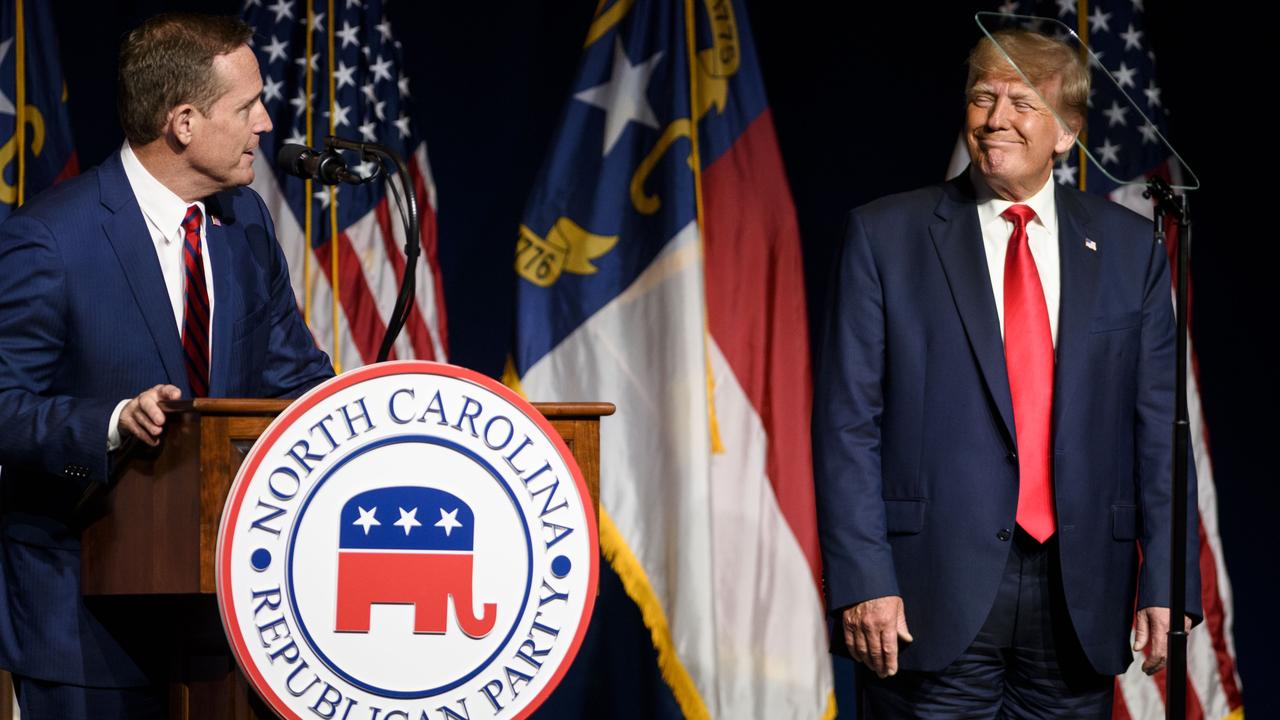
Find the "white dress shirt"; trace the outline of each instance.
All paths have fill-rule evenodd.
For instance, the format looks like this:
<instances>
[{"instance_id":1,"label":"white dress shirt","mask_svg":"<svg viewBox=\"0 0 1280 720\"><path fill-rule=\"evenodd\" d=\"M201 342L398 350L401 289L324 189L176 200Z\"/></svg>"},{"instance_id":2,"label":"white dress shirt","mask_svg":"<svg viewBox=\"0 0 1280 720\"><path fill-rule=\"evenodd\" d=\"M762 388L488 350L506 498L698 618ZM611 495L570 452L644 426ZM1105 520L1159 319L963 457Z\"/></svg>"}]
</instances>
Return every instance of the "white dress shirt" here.
<instances>
[{"instance_id":1,"label":"white dress shirt","mask_svg":"<svg viewBox=\"0 0 1280 720\"><path fill-rule=\"evenodd\" d=\"M182 222L191 204L199 206L202 219L200 231L201 249L209 301L209 345L212 365L213 329L213 317L216 310L210 260L206 241L207 211L202 201L187 203L159 181L146 169L126 141L119 152L126 177L137 200L158 259L179 337L182 333L185 308L185 290L184 233ZM122 441L118 426L119 416L131 397L118 403L109 421L108 452L117 449Z\"/></svg>"},{"instance_id":2,"label":"white dress shirt","mask_svg":"<svg viewBox=\"0 0 1280 720\"><path fill-rule=\"evenodd\" d=\"M971 175L977 196L977 210L1002 339L1004 335L1004 290L1005 262L1009 242L1014 227L1013 223L1001 217L1001 213L1014 204L1028 205L1037 215L1027 226L1028 242L1038 272L1048 314L1052 339L1056 350L1060 300L1060 263L1054 180L1052 173L1046 183L1035 195L1018 204L997 197L986 184L980 173L971 168Z\"/></svg>"}]
</instances>

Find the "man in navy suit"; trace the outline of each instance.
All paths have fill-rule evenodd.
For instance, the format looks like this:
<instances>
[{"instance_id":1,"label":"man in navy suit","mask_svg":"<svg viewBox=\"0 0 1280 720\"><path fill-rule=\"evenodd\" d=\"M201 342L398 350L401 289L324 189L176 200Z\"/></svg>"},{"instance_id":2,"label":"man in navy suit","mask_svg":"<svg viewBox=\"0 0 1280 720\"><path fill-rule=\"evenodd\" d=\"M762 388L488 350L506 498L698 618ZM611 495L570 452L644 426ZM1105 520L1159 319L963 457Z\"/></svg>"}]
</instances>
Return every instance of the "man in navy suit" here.
<instances>
[{"instance_id":1,"label":"man in navy suit","mask_svg":"<svg viewBox=\"0 0 1280 720\"><path fill-rule=\"evenodd\" d=\"M0 226L0 484L0 666L12 671L24 720L161 716L163 701L153 679L117 643L81 600L79 538L84 520L77 505L91 487L110 485L112 463L122 444L159 444L165 419L157 403L191 396L296 397L334 374L299 315L272 222L260 198L249 188L259 135L272 127L260 97L263 85L249 41L251 28L234 18L170 15L151 19L124 39L120 65L120 116L128 142L102 165L37 197Z\"/></svg>"},{"instance_id":2,"label":"man in navy suit","mask_svg":"<svg viewBox=\"0 0 1280 720\"><path fill-rule=\"evenodd\" d=\"M970 56L965 137L972 163L967 173L947 184L883 198L850 213L815 385L814 436L821 539L834 648L844 647L867 668L861 672L864 708L871 717L1110 717L1114 678L1131 663L1130 628L1137 626L1132 649L1146 649L1145 671L1156 672L1165 662L1172 522L1170 477L1175 340L1165 248L1153 243L1150 222L1112 203L1054 183L1054 159L1071 150L1086 113L1090 78L1072 49L1033 32L1017 31L981 41ZM1186 608L1200 615L1194 478L1189 493Z\"/></svg>"}]
</instances>

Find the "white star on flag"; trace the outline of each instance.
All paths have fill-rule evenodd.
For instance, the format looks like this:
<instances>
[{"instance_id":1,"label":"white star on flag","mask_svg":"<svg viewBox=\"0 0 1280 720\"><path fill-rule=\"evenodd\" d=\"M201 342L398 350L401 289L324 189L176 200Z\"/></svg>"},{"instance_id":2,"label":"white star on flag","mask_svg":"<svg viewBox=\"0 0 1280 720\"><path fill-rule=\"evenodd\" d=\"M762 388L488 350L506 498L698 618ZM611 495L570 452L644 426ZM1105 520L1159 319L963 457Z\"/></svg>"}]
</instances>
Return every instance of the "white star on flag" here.
<instances>
[{"instance_id":1,"label":"white star on flag","mask_svg":"<svg viewBox=\"0 0 1280 720\"><path fill-rule=\"evenodd\" d=\"M456 518L458 509L447 512L441 507L440 512L441 517L439 521L435 523L435 527L441 527L445 530L446 536L450 536L453 528L461 527L462 525Z\"/></svg>"},{"instance_id":2,"label":"white star on flag","mask_svg":"<svg viewBox=\"0 0 1280 720\"><path fill-rule=\"evenodd\" d=\"M341 48L345 48L348 44L359 46L359 41L357 37L359 28L350 24L349 22L343 20L343 26L341 30L335 32L335 36L341 38L342 42Z\"/></svg>"},{"instance_id":3,"label":"white star on flag","mask_svg":"<svg viewBox=\"0 0 1280 720\"><path fill-rule=\"evenodd\" d=\"M1153 143L1151 144L1157 143L1157 137L1156 128L1149 124L1145 123L1138 128L1138 132L1141 134L1143 144Z\"/></svg>"},{"instance_id":4,"label":"white star on flag","mask_svg":"<svg viewBox=\"0 0 1280 720\"><path fill-rule=\"evenodd\" d=\"M1122 106L1118 101L1113 101L1111 108L1103 111L1103 115L1107 117L1108 121L1108 127L1119 125L1123 126L1128 125L1125 116L1130 108L1126 106Z\"/></svg>"},{"instance_id":5,"label":"white star on flag","mask_svg":"<svg viewBox=\"0 0 1280 720\"><path fill-rule=\"evenodd\" d=\"M355 86L354 75L356 68L347 66L344 61L339 61L337 68L334 71L334 78L337 84L336 87L341 88L347 85Z\"/></svg>"},{"instance_id":6,"label":"white star on flag","mask_svg":"<svg viewBox=\"0 0 1280 720\"><path fill-rule=\"evenodd\" d=\"M1131 69L1122 61L1119 68L1113 74L1118 85L1122 88L1127 87L1131 88L1135 86L1134 76L1137 72L1136 68Z\"/></svg>"},{"instance_id":7,"label":"white star on flag","mask_svg":"<svg viewBox=\"0 0 1280 720\"><path fill-rule=\"evenodd\" d=\"M389 71L392 64L391 61L380 56L376 62L369 68L373 74L375 82L380 79L391 80L392 77Z\"/></svg>"},{"instance_id":8,"label":"white star on flag","mask_svg":"<svg viewBox=\"0 0 1280 720\"><path fill-rule=\"evenodd\" d=\"M353 522L354 525L362 527L366 536L369 534L370 528L382 524L375 518L376 506L368 510L361 507L357 507L359 514L359 518Z\"/></svg>"},{"instance_id":9,"label":"white star on flag","mask_svg":"<svg viewBox=\"0 0 1280 720\"><path fill-rule=\"evenodd\" d=\"M616 39L611 79L607 82L581 91L574 95L575 99L604 110L606 114L603 142L603 155L607 156L621 136L628 122L634 122L656 129L660 125L647 99L646 91L655 68L662 58L663 52L657 53L639 65L632 65L624 50L620 39Z\"/></svg>"},{"instance_id":10,"label":"white star on flag","mask_svg":"<svg viewBox=\"0 0 1280 720\"><path fill-rule=\"evenodd\" d=\"M1076 168L1068 164L1064 158L1053 171L1056 180L1059 184L1068 185L1074 185L1076 182Z\"/></svg>"},{"instance_id":11,"label":"white star on flag","mask_svg":"<svg viewBox=\"0 0 1280 720\"><path fill-rule=\"evenodd\" d=\"M400 513L401 518L393 524L404 528L406 536L408 536L412 527L418 527L422 525L416 518L416 514L419 508L415 507L411 511L407 511L403 508L398 508Z\"/></svg>"},{"instance_id":12,"label":"white star on flag","mask_svg":"<svg viewBox=\"0 0 1280 720\"><path fill-rule=\"evenodd\" d=\"M13 102L4 94L2 89L0 89L0 114L16 115L16 108ZM9 51L15 38L10 38L0 43L0 64L2 64Z\"/></svg>"},{"instance_id":13,"label":"white star on flag","mask_svg":"<svg viewBox=\"0 0 1280 720\"><path fill-rule=\"evenodd\" d=\"M1104 139L1104 145L1100 147L1095 148L1100 155L1099 162L1103 164L1110 163L1119 163L1118 152L1121 146L1112 144L1109 139Z\"/></svg>"},{"instance_id":14,"label":"white star on flag","mask_svg":"<svg viewBox=\"0 0 1280 720\"><path fill-rule=\"evenodd\" d=\"M1135 29L1131 22L1126 31L1120 35L1125 40L1125 50L1142 50L1141 40L1143 32Z\"/></svg>"},{"instance_id":15,"label":"white star on flag","mask_svg":"<svg viewBox=\"0 0 1280 720\"><path fill-rule=\"evenodd\" d=\"M1112 13L1103 13L1100 7L1095 7L1094 13L1088 16L1089 27L1091 33L1097 33L1103 31L1110 31L1109 23Z\"/></svg>"},{"instance_id":16,"label":"white star on flag","mask_svg":"<svg viewBox=\"0 0 1280 720\"><path fill-rule=\"evenodd\" d=\"M1147 99L1148 103L1152 108L1159 107L1161 103L1160 97L1161 91L1155 84L1154 79L1150 80L1147 88L1143 90L1143 92Z\"/></svg>"},{"instance_id":17,"label":"white star on flag","mask_svg":"<svg viewBox=\"0 0 1280 720\"><path fill-rule=\"evenodd\" d=\"M283 86L283 82L270 77L268 77L264 83L263 92L264 103L283 99L283 95L281 91Z\"/></svg>"},{"instance_id":18,"label":"white star on flag","mask_svg":"<svg viewBox=\"0 0 1280 720\"><path fill-rule=\"evenodd\" d=\"M272 37L272 41L261 48L269 54L268 62L273 63L279 60L284 60L288 57L287 53L288 43L280 38Z\"/></svg>"},{"instance_id":19,"label":"white star on flag","mask_svg":"<svg viewBox=\"0 0 1280 720\"><path fill-rule=\"evenodd\" d=\"M279 23L283 18L287 17L293 20L292 2L289 0L278 0L266 9L276 13L275 22Z\"/></svg>"},{"instance_id":20,"label":"white star on flag","mask_svg":"<svg viewBox=\"0 0 1280 720\"><path fill-rule=\"evenodd\" d=\"M311 19L310 28L312 32L321 32L323 29L323 21L326 13L321 12L313 15Z\"/></svg>"}]
</instances>

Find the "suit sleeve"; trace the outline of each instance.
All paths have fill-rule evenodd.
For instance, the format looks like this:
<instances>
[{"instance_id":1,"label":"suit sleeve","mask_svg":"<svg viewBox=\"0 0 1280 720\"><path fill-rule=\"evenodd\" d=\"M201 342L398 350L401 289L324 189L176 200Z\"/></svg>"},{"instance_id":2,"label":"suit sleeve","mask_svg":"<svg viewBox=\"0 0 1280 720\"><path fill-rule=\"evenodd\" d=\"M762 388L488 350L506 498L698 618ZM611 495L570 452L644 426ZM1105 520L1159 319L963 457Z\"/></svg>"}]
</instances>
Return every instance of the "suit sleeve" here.
<instances>
[{"instance_id":1,"label":"suit sleeve","mask_svg":"<svg viewBox=\"0 0 1280 720\"><path fill-rule=\"evenodd\" d=\"M81 482L108 481L107 439L108 423L118 399L88 399L65 394L58 387L58 373L66 345L72 341L66 318L68 279L58 245L47 225L29 215L15 215L0 226L0 428L0 464L27 468Z\"/></svg>"},{"instance_id":2,"label":"suit sleeve","mask_svg":"<svg viewBox=\"0 0 1280 720\"><path fill-rule=\"evenodd\" d=\"M900 594L887 535L881 473L881 424L885 363L886 321L881 282L865 226L856 211L850 217L840 259L835 269L828 309L829 317L819 355L813 419L816 495L828 608L833 612L869 599Z\"/></svg>"},{"instance_id":3,"label":"suit sleeve","mask_svg":"<svg viewBox=\"0 0 1280 720\"><path fill-rule=\"evenodd\" d=\"M1170 296L1170 273L1164 245L1153 244L1146 279L1140 341L1135 432L1137 483L1143 521L1140 538L1143 560L1139 583L1138 607L1170 607L1170 574L1172 547L1172 424L1175 414L1175 386L1176 332ZM1186 589L1185 610L1199 621L1203 616L1200 590L1197 491L1194 457L1189 443L1188 452Z\"/></svg>"},{"instance_id":4,"label":"suit sleeve","mask_svg":"<svg viewBox=\"0 0 1280 720\"><path fill-rule=\"evenodd\" d=\"M270 249L269 296L270 329L266 364L263 370L262 395L270 397L295 398L335 375L328 356L317 347L314 337L302 318L291 285L287 261L277 240L273 221L262 200L256 193L252 193L267 229Z\"/></svg>"}]
</instances>

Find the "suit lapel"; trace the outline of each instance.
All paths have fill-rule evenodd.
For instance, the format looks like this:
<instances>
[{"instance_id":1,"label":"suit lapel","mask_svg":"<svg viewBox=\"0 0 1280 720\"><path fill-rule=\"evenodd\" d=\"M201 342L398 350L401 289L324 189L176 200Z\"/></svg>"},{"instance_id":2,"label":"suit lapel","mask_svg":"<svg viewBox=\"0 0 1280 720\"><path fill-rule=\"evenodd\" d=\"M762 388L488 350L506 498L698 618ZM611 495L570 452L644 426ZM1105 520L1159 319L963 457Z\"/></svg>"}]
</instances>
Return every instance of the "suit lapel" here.
<instances>
[{"instance_id":1,"label":"suit lapel","mask_svg":"<svg viewBox=\"0 0 1280 720\"><path fill-rule=\"evenodd\" d=\"M991 398L999 413L1006 439L1010 447L1014 447L1013 414L1002 339L971 185L966 173L944 186L944 196L935 212L941 220L929 227L956 306Z\"/></svg>"},{"instance_id":2,"label":"suit lapel","mask_svg":"<svg viewBox=\"0 0 1280 720\"><path fill-rule=\"evenodd\" d=\"M210 378L210 397L224 397L230 395L230 372L233 318L240 316L242 309L238 307L240 296L236 275L231 265L231 252L228 243L233 240L232 217L224 212L218 196L213 196L205 200L209 218L206 228L206 245L209 252L214 298Z\"/></svg>"},{"instance_id":3,"label":"suit lapel","mask_svg":"<svg viewBox=\"0 0 1280 720\"><path fill-rule=\"evenodd\" d=\"M112 213L103 224L103 229L116 255L155 345L169 383L178 387L186 394L190 393L181 346L181 341L155 249L140 208L129 184L118 154L114 154L98 169L101 201Z\"/></svg>"},{"instance_id":4,"label":"suit lapel","mask_svg":"<svg viewBox=\"0 0 1280 720\"><path fill-rule=\"evenodd\" d=\"M1073 399L1088 381L1087 345L1100 271L1100 256L1107 248L1095 244L1095 250L1087 247L1089 215L1071 190L1059 187L1056 192L1061 280L1058 339L1056 357L1053 420L1055 441Z\"/></svg>"}]
</instances>

